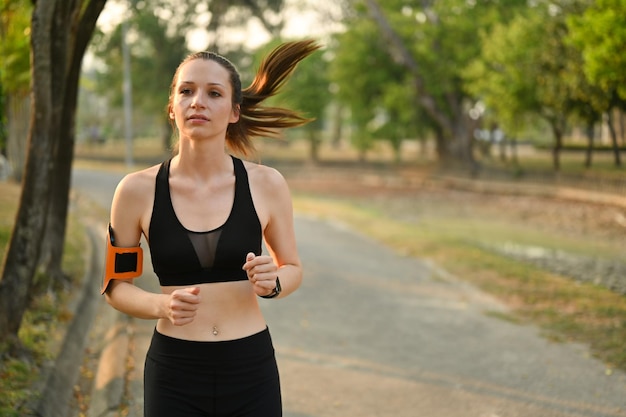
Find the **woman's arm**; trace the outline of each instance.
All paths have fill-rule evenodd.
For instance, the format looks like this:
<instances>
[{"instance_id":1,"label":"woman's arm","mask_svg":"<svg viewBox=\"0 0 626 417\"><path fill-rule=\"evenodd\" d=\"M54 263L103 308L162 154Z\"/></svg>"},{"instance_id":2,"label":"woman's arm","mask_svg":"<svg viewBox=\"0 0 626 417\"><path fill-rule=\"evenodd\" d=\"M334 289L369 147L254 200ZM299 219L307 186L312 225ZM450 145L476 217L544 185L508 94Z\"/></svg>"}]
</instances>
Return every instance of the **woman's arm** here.
<instances>
[{"instance_id":1,"label":"woman's arm","mask_svg":"<svg viewBox=\"0 0 626 417\"><path fill-rule=\"evenodd\" d=\"M112 280L105 294L107 302L119 311L137 318L150 319L168 318L171 322L177 325L183 325L192 321L200 300L197 287L188 288L175 291L171 294L159 294L148 292L133 285L133 280ZM154 192L154 169L149 169L125 176L117 187L113 198L111 210L111 224L115 237L116 246L125 247L133 247L138 246L142 235L151 215Z\"/></svg>"},{"instance_id":2,"label":"woman's arm","mask_svg":"<svg viewBox=\"0 0 626 417\"><path fill-rule=\"evenodd\" d=\"M302 268L297 249L293 220L293 211L291 197L287 183L281 174L274 169L258 165L253 171L254 177L252 182L254 190L255 204L260 217L266 220L263 233L266 245L269 251L269 256L260 256L247 261L244 267L251 281L255 286L255 292L260 296L270 294L275 287L276 277L279 277L282 291L278 298L286 296L293 292L302 284Z\"/></svg>"}]
</instances>

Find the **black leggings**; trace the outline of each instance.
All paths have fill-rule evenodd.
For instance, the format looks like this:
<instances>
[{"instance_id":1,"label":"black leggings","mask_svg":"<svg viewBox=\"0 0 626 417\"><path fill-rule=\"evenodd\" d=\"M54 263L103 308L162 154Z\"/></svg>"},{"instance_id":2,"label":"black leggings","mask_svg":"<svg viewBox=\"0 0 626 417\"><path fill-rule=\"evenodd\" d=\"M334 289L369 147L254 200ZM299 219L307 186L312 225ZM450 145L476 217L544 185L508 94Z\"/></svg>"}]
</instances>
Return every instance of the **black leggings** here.
<instances>
[{"instance_id":1,"label":"black leggings","mask_svg":"<svg viewBox=\"0 0 626 417\"><path fill-rule=\"evenodd\" d=\"M207 342L190 341L169 337L155 331L146 358L144 376L144 417L211 417L215 416L232 417L282 417L281 396L279 378L271 337L268 328L261 332L241 339L229 341Z\"/></svg>"}]
</instances>

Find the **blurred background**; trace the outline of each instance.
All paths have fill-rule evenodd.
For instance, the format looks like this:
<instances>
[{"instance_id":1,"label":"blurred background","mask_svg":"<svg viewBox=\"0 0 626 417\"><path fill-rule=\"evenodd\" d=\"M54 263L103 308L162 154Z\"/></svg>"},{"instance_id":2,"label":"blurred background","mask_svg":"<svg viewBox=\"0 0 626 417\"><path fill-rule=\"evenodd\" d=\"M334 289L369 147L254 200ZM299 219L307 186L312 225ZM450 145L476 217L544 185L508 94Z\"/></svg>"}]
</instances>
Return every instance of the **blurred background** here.
<instances>
[{"instance_id":1,"label":"blurred background","mask_svg":"<svg viewBox=\"0 0 626 417\"><path fill-rule=\"evenodd\" d=\"M529 174L546 168L581 174L587 167L614 173L622 163L619 149L625 147L624 116L624 72L621 6L619 1L478 1L456 0L422 1L313 1L297 0L249 2L195 1L108 1L99 17L82 66L76 121L76 137L79 151L85 146L151 140L168 150L173 136L164 113L170 80L179 61L190 52L212 49L232 59L249 82L260 55L281 41L306 37L318 40L325 48L302 64L277 101L298 108L317 121L299 130L289 132L290 144L305 141L309 150L305 158L316 161L328 146L336 156L342 150L354 151L362 161L377 156L383 148L394 162L433 161L458 165L474 173L491 168ZM28 129L30 1L5 1L2 86L3 108L2 147L18 179L23 168L25 133ZM126 130L125 120L132 119L132 133ZM132 111L124 108L124 96L132 105Z\"/></svg>"},{"instance_id":2,"label":"blurred background","mask_svg":"<svg viewBox=\"0 0 626 417\"><path fill-rule=\"evenodd\" d=\"M4 260L0 285L0 415L21 415L19 409L30 398L41 364L60 349L48 335L67 326L74 314L60 300L66 300L85 273L85 217L107 218L107 209L71 192L72 170L124 173L158 163L171 155L175 139L166 115L169 85L178 64L189 53L211 49L231 59L240 71L244 87L250 82L262 56L281 42L314 38L323 48L301 62L292 77L271 103L296 109L315 121L286 133L282 139L258 138L255 160L279 168L291 186L296 214L331 220L357 229L405 256L429 260L509 305L515 313L502 319L540 325L552 340L588 343L593 355L605 362L607 375L626 368L626 264L624 255L626 223L626 177L622 158L626 145L626 0L101 0L0 0L0 254Z\"/></svg>"}]
</instances>

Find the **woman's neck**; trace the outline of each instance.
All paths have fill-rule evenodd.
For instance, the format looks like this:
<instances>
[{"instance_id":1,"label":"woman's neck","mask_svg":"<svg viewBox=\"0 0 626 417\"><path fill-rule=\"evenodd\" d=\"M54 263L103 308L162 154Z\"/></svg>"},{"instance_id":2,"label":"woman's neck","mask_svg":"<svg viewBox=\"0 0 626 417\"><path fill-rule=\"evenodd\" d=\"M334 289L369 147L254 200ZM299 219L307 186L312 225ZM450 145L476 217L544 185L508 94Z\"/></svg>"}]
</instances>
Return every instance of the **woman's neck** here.
<instances>
[{"instance_id":1,"label":"woman's neck","mask_svg":"<svg viewBox=\"0 0 626 417\"><path fill-rule=\"evenodd\" d=\"M172 162L172 168L176 173L198 179L207 179L222 174L232 172L232 165L231 158L225 151L223 142L201 142L197 141L181 140L179 144L179 152Z\"/></svg>"}]
</instances>

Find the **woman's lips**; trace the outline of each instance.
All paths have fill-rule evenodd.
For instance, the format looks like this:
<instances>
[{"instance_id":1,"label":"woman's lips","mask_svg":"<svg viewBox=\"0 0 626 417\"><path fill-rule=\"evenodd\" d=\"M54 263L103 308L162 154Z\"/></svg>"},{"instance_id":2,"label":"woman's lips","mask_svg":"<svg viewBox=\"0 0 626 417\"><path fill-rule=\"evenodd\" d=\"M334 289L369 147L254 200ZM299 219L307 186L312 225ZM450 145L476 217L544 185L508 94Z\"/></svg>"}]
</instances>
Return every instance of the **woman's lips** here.
<instances>
[{"instance_id":1,"label":"woman's lips","mask_svg":"<svg viewBox=\"0 0 626 417\"><path fill-rule=\"evenodd\" d=\"M189 115L188 120L193 121L209 121L209 118L206 116L198 114L194 114L190 116Z\"/></svg>"}]
</instances>

